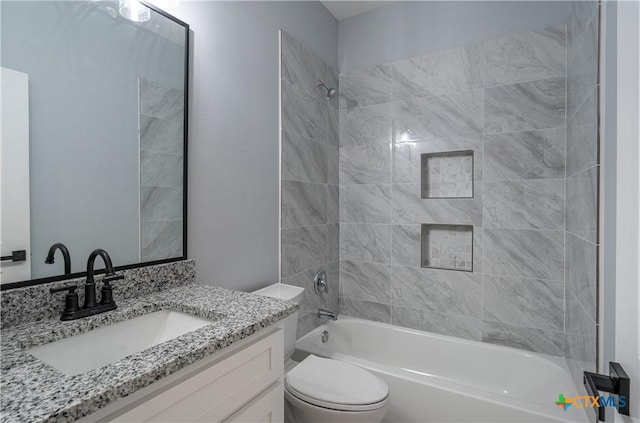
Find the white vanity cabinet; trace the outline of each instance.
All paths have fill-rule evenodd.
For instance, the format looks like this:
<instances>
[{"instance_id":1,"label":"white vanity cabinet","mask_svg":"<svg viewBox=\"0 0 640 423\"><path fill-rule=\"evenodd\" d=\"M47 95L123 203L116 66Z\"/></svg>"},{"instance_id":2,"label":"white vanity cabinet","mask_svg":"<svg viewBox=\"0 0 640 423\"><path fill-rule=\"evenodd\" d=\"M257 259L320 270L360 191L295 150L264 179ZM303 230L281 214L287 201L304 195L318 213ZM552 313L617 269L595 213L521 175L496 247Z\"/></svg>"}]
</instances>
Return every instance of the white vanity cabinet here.
<instances>
[{"instance_id":1,"label":"white vanity cabinet","mask_svg":"<svg viewBox=\"0 0 640 423\"><path fill-rule=\"evenodd\" d=\"M284 374L283 330L280 325L274 325L205 358L124 398L82 419L81 422L281 422L284 418L283 378Z\"/></svg>"}]
</instances>

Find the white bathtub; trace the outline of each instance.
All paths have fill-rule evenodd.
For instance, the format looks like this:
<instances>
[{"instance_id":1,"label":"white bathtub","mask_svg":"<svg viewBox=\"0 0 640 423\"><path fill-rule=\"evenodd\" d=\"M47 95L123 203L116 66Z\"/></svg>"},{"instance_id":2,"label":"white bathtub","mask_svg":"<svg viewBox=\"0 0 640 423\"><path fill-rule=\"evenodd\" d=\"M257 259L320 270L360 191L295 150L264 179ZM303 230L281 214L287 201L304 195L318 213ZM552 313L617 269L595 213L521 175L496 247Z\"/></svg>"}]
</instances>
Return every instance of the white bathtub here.
<instances>
[{"instance_id":1,"label":"white bathtub","mask_svg":"<svg viewBox=\"0 0 640 423\"><path fill-rule=\"evenodd\" d=\"M385 422L584 422L588 421L584 410L571 407L567 412L554 404L560 392L569 397L577 394L564 360L555 357L398 327L387 324L340 316L339 320L327 323L296 341L296 359L311 354L338 359L359 365L382 377L390 387L391 401ZM329 341L322 344L321 337L324 330L329 332Z\"/></svg>"}]
</instances>

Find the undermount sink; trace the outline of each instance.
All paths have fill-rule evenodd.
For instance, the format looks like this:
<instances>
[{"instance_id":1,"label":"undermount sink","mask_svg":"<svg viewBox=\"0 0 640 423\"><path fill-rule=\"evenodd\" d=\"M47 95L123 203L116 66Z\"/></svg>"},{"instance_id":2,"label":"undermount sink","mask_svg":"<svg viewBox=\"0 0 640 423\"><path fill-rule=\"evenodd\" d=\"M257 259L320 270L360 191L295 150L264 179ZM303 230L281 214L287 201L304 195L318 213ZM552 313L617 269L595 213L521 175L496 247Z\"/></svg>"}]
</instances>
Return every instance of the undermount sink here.
<instances>
[{"instance_id":1,"label":"undermount sink","mask_svg":"<svg viewBox=\"0 0 640 423\"><path fill-rule=\"evenodd\" d=\"M67 375L75 375L89 371L117 361L121 359L210 324L214 321L205 319L185 313L167 310L162 310L135 318L92 330L88 332L29 349L29 353Z\"/></svg>"}]
</instances>

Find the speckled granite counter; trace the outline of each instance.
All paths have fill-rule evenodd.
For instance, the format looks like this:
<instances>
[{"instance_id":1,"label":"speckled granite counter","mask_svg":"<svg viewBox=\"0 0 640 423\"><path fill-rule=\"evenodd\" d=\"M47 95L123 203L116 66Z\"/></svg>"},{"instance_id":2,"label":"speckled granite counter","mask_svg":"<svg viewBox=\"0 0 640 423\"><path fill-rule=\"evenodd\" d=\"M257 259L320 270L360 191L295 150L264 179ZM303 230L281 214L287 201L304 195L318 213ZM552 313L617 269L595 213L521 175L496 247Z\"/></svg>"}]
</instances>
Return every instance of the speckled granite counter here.
<instances>
[{"instance_id":1,"label":"speckled granite counter","mask_svg":"<svg viewBox=\"0 0 640 423\"><path fill-rule=\"evenodd\" d=\"M192 284L134 299L118 301L118 310L70 322L48 320L17 326L2 330L1 352L0 415L6 422L59 422L74 421L196 361L256 332L293 313L298 307L293 303L214 287ZM166 309L190 313L203 318L216 319L212 324L95 370L75 376L67 376L29 354L25 350L39 345L162 309Z\"/></svg>"}]
</instances>

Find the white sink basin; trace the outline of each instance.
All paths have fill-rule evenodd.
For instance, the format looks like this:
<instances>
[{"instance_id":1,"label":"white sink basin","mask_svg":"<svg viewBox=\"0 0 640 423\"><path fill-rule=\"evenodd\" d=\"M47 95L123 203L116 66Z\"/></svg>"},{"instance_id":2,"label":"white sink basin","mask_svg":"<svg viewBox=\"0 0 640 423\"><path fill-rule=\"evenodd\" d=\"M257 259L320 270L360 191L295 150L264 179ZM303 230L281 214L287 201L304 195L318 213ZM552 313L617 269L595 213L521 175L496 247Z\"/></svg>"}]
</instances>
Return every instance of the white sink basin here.
<instances>
[{"instance_id":1,"label":"white sink basin","mask_svg":"<svg viewBox=\"0 0 640 423\"><path fill-rule=\"evenodd\" d=\"M212 320L203 319L189 314L166 310L162 310L121 322L92 330L88 332L39 346L29 350L31 354L62 372L68 375L75 375L99 368L146 349L200 328L212 323Z\"/></svg>"}]
</instances>

